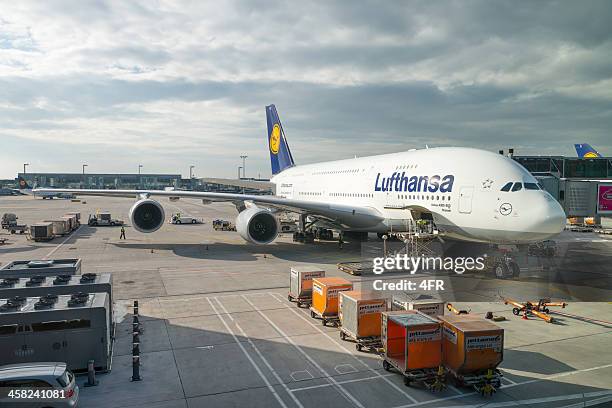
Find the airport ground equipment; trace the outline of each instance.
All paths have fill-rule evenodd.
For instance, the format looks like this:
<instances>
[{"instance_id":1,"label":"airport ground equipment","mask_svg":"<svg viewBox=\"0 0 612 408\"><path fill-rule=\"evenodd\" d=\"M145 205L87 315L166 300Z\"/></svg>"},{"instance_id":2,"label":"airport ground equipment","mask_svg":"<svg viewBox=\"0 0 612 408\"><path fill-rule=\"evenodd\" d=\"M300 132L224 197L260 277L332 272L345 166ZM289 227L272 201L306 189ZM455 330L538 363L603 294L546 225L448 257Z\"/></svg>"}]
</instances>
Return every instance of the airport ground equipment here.
<instances>
[{"instance_id":1,"label":"airport ground equipment","mask_svg":"<svg viewBox=\"0 0 612 408\"><path fill-rule=\"evenodd\" d=\"M552 302L550 298L543 298L536 301L531 301L521 302L508 298L503 298L504 304L513 306L513 314L517 316L522 315L523 319L527 320L529 316L535 316L549 323L554 322L554 318L549 315L550 311L549 307L558 307L565 308L568 304L564 302Z\"/></svg>"},{"instance_id":2,"label":"airport ground equipment","mask_svg":"<svg viewBox=\"0 0 612 408\"><path fill-rule=\"evenodd\" d=\"M308 243L314 243L315 237L315 236L314 232L310 231L296 231L295 233L294 231L292 238L293 242Z\"/></svg>"},{"instance_id":3,"label":"airport ground equipment","mask_svg":"<svg viewBox=\"0 0 612 408\"><path fill-rule=\"evenodd\" d=\"M171 215L170 223L173 224L202 224L203 220L195 218L195 217L188 216L178 213L176 213Z\"/></svg>"},{"instance_id":4,"label":"airport ground equipment","mask_svg":"<svg viewBox=\"0 0 612 408\"><path fill-rule=\"evenodd\" d=\"M53 219L43 221L45 222L49 222L53 224L53 235L56 236L63 236L69 234L71 231L70 227L70 223L67 219L63 218L58 218L60 219Z\"/></svg>"},{"instance_id":5,"label":"airport ground equipment","mask_svg":"<svg viewBox=\"0 0 612 408\"><path fill-rule=\"evenodd\" d=\"M15 278L30 277L38 275L48 276L61 275L78 275L81 271L81 259L55 259L51 260L20 260L11 262L0 268L0 279L9 278Z\"/></svg>"},{"instance_id":6,"label":"airport ground equipment","mask_svg":"<svg viewBox=\"0 0 612 408\"><path fill-rule=\"evenodd\" d=\"M295 301L298 307L302 307L302 305L310 306L312 302L312 280L315 278L320 278L325 277L325 271L317 267L307 266L293 266L290 271L290 283L288 296L288 300L292 302Z\"/></svg>"},{"instance_id":7,"label":"airport ground equipment","mask_svg":"<svg viewBox=\"0 0 612 408\"><path fill-rule=\"evenodd\" d=\"M294 221L287 221L281 220L279 221L280 225L280 232L283 233L292 233L297 232L298 226L297 228L297 223Z\"/></svg>"},{"instance_id":8,"label":"airport ground equipment","mask_svg":"<svg viewBox=\"0 0 612 408\"><path fill-rule=\"evenodd\" d=\"M364 261L350 261L346 262L341 262L337 264L337 268L341 271L356 276L360 276L364 274L371 274L373 269L373 265L371 261L370 262Z\"/></svg>"},{"instance_id":9,"label":"airport ground equipment","mask_svg":"<svg viewBox=\"0 0 612 408\"><path fill-rule=\"evenodd\" d=\"M236 231L236 227L235 224L231 223L232 222L226 220L216 219L217 220L213 220L213 226L214 230L219 231Z\"/></svg>"},{"instance_id":10,"label":"airport ground equipment","mask_svg":"<svg viewBox=\"0 0 612 408\"><path fill-rule=\"evenodd\" d=\"M458 309L451 303L447 303L446 308L451 312L456 315L464 315L469 314L471 310L467 310L463 309L464 310Z\"/></svg>"},{"instance_id":11,"label":"airport ground equipment","mask_svg":"<svg viewBox=\"0 0 612 408\"><path fill-rule=\"evenodd\" d=\"M109 273L98 274L92 273L86 273L81 275L62 275L54 276L34 275L29 277L0 279L0 298L4 298L8 299L16 296L27 297L38 297L48 295L69 295L80 292L91 293L107 293L109 297L109 304L113 306L112 285L112 275ZM109 307L109 321L113 323L113 308Z\"/></svg>"},{"instance_id":12,"label":"airport ground equipment","mask_svg":"<svg viewBox=\"0 0 612 408\"><path fill-rule=\"evenodd\" d=\"M3 237L1 238L0 239L0 245L6 245L8 241L8 239Z\"/></svg>"},{"instance_id":13,"label":"airport ground equipment","mask_svg":"<svg viewBox=\"0 0 612 408\"><path fill-rule=\"evenodd\" d=\"M120 226L124 225L124 221L117 219L112 219L111 213L107 212L100 212L102 213L90 214L88 218L88 226Z\"/></svg>"},{"instance_id":14,"label":"airport ground equipment","mask_svg":"<svg viewBox=\"0 0 612 408\"><path fill-rule=\"evenodd\" d=\"M69 216L74 215L76 218L76 227L80 226L81 224L81 213L79 212L69 212L65 214Z\"/></svg>"},{"instance_id":15,"label":"airport ground equipment","mask_svg":"<svg viewBox=\"0 0 612 408\"><path fill-rule=\"evenodd\" d=\"M70 227L70 231L73 231L77 229L79 225L76 215L72 214L73 215L67 214L60 218L67 220L67 223L68 221Z\"/></svg>"},{"instance_id":16,"label":"airport ground equipment","mask_svg":"<svg viewBox=\"0 0 612 408\"><path fill-rule=\"evenodd\" d=\"M109 296L105 293L79 293L70 295L46 295L42 297L15 297L11 299L0 300L0 360L8 364L41 361L65 361L70 370L80 372L87 371L88 360L94 360L96 370L105 371L110 369L111 359L111 335L112 325L109 319Z\"/></svg>"},{"instance_id":17,"label":"airport ground equipment","mask_svg":"<svg viewBox=\"0 0 612 408\"><path fill-rule=\"evenodd\" d=\"M29 238L36 242L47 241L54 239L53 230L53 223L47 222L40 222L31 225L29 229Z\"/></svg>"},{"instance_id":18,"label":"airport ground equipment","mask_svg":"<svg viewBox=\"0 0 612 408\"><path fill-rule=\"evenodd\" d=\"M444 315L444 306L445 302L428 295L417 295L404 292L405 293L394 294L392 298L391 310L417 310L427 315L434 317L434 318L440 315Z\"/></svg>"},{"instance_id":19,"label":"airport ground equipment","mask_svg":"<svg viewBox=\"0 0 612 408\"><path fill-rule=\"evenodd\" d=\"M23 224L18 224L18 217L13 213L4 213L1 220L1 225L2 229L6 229L8 231L12 234L18 233L23 234L27 229L27 225Z\"/></svg>"},{"instance_id":20,"label":"airport ground equipment","mask_svg":"<svg viewBox=\"0 0 612 408\"><path fill-rule=\"evenodd\" d=\"M343 291L339 293L339 317L341 326L340 331L340 338L343 340L351 339L355 342L357 351L361 351L365 348L376 351L382 346L381 337L381 313L387 311L388 307L388 299L380 293L374 292L350 291Z\"/></svg>"},{"instance_id":21,"label":"airport ground equipment","mask_svg":"<svg viewBox=\"0 0 612 408\"><path fill-rule=\"evenodd\" d=\"M341 278L333 277L324 277L322 278L314 278L312 282L313 289L312 292L312 305L310 308L312 318L320 318L324 327L328 322L338 326L339 321L338 312L338 292L352 290L353 286L352 282Z\"/></svg>"},{"instance_id":22,"label":"airport ground equipment","mask_svg":"<svg viewBox=\"0 0 612 408\"><path fill-rule=\"evenodd\" d=\"M404 382L407 386L413 383L418 382L433 390L440 390L445 387L444 380L445 373L442 367L442 332L441 323L433 318L417 311L390 311L382 313L382 340L384 351L383 367L387 372L394 368L404 376Z\"/></svg>"},{"instance_id":23,"label":"airport ground equipment","mask_svg":"<svg viewBox=\"0 0 612 408\"><path fill-rule=\"evenodd\" d=\"M491 395L500 387L502 374L497 368L503 359L504 330L493 323L473 314L439 316L438 318L442 323L442 331L443 335L442 346L443 365L458 386L466 386L473 387L478 392L484 395Z\"/></svg>"}]
</instances>

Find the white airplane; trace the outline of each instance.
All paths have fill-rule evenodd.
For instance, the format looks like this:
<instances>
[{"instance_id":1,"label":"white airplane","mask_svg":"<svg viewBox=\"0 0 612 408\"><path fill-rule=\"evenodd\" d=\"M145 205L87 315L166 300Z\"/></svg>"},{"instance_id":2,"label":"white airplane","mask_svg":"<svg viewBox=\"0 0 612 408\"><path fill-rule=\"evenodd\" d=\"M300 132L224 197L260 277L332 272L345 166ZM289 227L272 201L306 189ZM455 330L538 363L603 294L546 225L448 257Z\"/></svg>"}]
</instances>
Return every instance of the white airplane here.
<instances>
[{"instance_id":1,"label":"white airplane","mask_svg":"<svg viewBox=\"0 0 612 408\"><path fill-rule=\"evenodd\" d=\"M301 214L301 219L341 231L388 233L407 231L411 222L420 218L433 220L440 236L454 240L500 244L522 244L545 240L562 232L566 222L565 213L557 201L543 189L526 169L508 157L479 149L452 147L433 148L298 166L294 162L275 105L266 106L269 148L276 195L272 196L185 191L65 189L41 189L36 191L101 196L124 196L136 199L128 215L135 229L147 233L157 231L164 223L165 216L162 205L151 197L162 197L202 199L204 203L219 201L234 202L239 212L236 222L237 230L246 241L258 244L268 244L275 240L279 231L278 212L287 211Z\"/></svg>"}]
</instances>

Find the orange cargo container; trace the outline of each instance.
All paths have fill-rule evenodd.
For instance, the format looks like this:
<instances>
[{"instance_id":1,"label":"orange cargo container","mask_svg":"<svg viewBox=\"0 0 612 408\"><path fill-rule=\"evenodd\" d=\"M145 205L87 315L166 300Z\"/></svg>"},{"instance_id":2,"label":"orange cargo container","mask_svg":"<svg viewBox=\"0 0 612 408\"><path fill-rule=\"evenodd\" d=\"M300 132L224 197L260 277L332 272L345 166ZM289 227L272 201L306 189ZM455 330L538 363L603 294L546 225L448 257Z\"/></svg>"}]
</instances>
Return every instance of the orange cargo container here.
<instances>
[{"instance_id":1,"label":"orange cargo container","mask_svg":"<svg viewBox=\"0 0 612 408\"><path fill-rule=\"evenodd\" d=\"M324 278L314 278L312 281L312 301L311 314L314 318L315 314L322 317L337 317L338 313L338 293L342 291L348 291L353 289L353 283L343 278L331 277L326 277Z\"/></svg>"},{"instance_id":2,"label":"orange cargo container","mask_svg":"<svg viewBox=\"0 0 612 408\"><path fill-rule=\"evenodd\" d=\"M370 337L381 337L381 313L387 310L388 302L387 298L376 292L344 291L339 293L339 317L342 328L342 332L354 339L360 339Z\"/></svg>"},{"instance_id":3,"label":"orange cargo container","mask_svg":"<svg viewBox=\"0 0 612 408\"><path fill-rule=\"evenodd\" d=\"M503 346L504 330L496 325L478 316L477 315L455 315L439 316L438 318L442 323L443 339L442 343L443 355L443 360L445 367L457 375L468 374L495 368L503 361Z\"/></svg>"},{"instance_id":4,"label":"orange cargo container","mask_svg":"<svg viewBox=\"0 0 612 408\"><path fill-rule=\"evenodd\" d=\"M421 371L430 368L433 374L442 363L442 339L440 322L431 317L417 311L391 311L382 313L382 339L385 352L383 366L388 370L389 364L397 369L405 375L407 380L411 379L406 375L413 371Z\"/></svg>"}]
</instances>

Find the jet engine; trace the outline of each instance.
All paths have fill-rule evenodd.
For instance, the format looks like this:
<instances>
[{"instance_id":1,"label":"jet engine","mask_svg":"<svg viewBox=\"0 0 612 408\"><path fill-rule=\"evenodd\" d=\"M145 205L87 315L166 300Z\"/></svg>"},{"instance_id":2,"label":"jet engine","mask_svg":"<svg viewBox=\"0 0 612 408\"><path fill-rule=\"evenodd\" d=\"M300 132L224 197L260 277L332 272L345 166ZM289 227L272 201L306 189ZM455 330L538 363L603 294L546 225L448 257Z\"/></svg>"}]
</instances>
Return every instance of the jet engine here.
<instances>
[{"instance_id":1,"label":"jet engine","mask_svg":"<svg viewBox=\"0 0 612 408\"><path fill-rule=\"evenodd\" d=\"M275 240L278 234L279 228L278 220L269 210L252 206L239 213L236 222L236 228L241 237L248 242L259 244L268 244Z\"/></svg>"},{"instance_id":2,"label":"jet engine","mask_svg":"<svg viewBox=\"0 0 612 408\"><path fill-rule=\"evenodd\" d=\"M139 232L148 233L157 231L164 223L165 215L163 208L156 200L148 199L142 199L136 202L129 211L129 218L133 227Z\"/></svg>"}]
</instances>

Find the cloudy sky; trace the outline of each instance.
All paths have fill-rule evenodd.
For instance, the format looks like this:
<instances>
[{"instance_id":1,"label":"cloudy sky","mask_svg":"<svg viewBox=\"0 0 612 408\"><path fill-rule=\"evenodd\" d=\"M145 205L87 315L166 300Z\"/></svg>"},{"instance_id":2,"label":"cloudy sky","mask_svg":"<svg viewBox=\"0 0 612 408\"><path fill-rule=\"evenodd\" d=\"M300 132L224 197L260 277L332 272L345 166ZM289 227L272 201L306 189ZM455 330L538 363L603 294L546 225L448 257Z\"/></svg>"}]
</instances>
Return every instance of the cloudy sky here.
<instances>
[{"instance_id":1,"label":"cloudy sky","mask_svg":"<svg viewBox=\"0 0 612 408\"><path fill-rule=\"evenodd\" d=\"M164 1L20 1L3 1L0 14L0 178L13 178L27 161L31 172L81 172L81 163L88 163L88 172L135 172L140 163L146 172L188 173L189 164L195 165L197 176L236 176L241 154L247 154L247 176L270 176L264 105L276 103L296 162L304 163L431 146L471 146L494 150L513 146L522 154L573 154L574 142L589 142L605 154L612 155L612 2L608 1L450 1L363 2L211 1L174 2Z\"/></svg>"}]
</instances>

